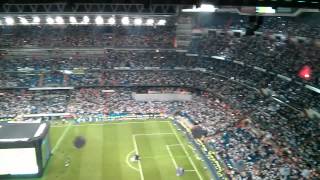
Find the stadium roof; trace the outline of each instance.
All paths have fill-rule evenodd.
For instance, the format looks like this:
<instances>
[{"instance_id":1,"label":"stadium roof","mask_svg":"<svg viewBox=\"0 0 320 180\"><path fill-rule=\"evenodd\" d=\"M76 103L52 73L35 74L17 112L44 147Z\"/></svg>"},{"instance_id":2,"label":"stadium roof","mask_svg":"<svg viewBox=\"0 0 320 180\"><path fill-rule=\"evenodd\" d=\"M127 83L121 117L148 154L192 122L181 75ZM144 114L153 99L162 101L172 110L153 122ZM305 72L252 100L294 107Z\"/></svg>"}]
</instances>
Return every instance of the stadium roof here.
<instances>
[{"instance_id":1,"label":"stadium roof","mask_svg":"<svg viewBox=\"0 0 320 180\"><path fill-rule=\"evenodd\" d=\"M190 5L195 5L200 6L200 4L212 4L216 6L256 6L279 7L286 7L305 8L320 9L320 0L107 0L109 1L103 0L90 0L92 1L84 0L7 0L1 1L2 5L7 4L28 4L51 3L65 3L68 8L72 8L78 3L92 3L125 4L142 4L146 7L150 7L151 5L162 4Z\"/></svg>"}]
</instances>

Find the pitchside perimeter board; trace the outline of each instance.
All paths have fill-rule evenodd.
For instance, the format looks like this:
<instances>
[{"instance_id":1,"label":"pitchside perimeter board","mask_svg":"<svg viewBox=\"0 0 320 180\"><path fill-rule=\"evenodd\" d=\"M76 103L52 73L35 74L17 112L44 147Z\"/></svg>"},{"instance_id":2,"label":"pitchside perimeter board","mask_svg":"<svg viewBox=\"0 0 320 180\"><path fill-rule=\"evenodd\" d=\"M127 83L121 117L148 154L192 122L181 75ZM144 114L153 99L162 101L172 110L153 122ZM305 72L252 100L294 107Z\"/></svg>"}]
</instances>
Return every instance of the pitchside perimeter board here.
<instances>
[{"instance_id":1,"label":"pitchside perimeter board","mask_svg":"<svg viewBox=\"0 0 320 180\"><path fill-rule=\"evenodd\" d=\"M49 127L50 127L48 123L20 123L0 122L0 179L3 177L27 176L34 177L38 177L42 176L45 167L50 157L51 151L49 136Z\"/></svg>"}]
</instances>

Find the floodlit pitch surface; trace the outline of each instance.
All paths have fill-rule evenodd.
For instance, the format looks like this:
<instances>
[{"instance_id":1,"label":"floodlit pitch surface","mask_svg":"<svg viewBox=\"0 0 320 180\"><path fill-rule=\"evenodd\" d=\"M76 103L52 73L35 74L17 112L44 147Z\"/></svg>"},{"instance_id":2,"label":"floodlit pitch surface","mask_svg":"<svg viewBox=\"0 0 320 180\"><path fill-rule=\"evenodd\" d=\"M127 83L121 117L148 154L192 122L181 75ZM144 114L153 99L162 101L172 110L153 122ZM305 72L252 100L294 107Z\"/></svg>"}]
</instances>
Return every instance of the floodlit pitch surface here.
<instances>
[{"instance_id":1,"label":"floodlit pitch surface","mask_svg":"<svg viewBox=\"0 0 320 180\"><path fill-rule=\"evenodd\" d=\"M50 160L47 168L43 177L36 180L107 180L105 179L115 180L209 180L209 173L204 169L204 164L197 156L192 147L180 131L169 121L146 120L148 121L135 121L109 122L102 124L88 124L51 126L51 141L54 153ZM80 149L75 148L73 144L74 138L78 136L82 136L86 139L86 143L84 147ZM176 177L176 167L183 167L185 170L185 175L180 177ZM142 159L138 162L131 162L130 158L135 153L139 154ZM70 165L66 167L66 159L70 159Z\"/></svg>"}]
</instances>

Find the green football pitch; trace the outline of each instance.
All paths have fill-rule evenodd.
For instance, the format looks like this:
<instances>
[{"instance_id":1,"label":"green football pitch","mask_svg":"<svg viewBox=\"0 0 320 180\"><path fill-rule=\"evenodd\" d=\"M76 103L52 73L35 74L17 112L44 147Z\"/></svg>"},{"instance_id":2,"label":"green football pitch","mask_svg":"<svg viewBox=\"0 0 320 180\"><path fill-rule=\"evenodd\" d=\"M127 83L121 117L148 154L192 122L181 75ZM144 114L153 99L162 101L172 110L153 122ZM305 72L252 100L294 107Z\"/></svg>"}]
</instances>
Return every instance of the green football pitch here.
<instances>
[{"instance_id":1,"label":"green football pitch","mask_svg":"<svg viewBox=\"0 0 320 180\"><path fill-rule=\"evenodd\" d=\"M50 130L51 143L53 154L49 161L43 177L31 180L210 180L209 172L206 169L203 161L201 161L195 152L194 149L181 132L177 130L170 120L149 120L143 121L138 121L107 122L102 124L83 124L77 125L69 124L52 126ZM80 149L74 147L73 142L76 136L81 136L85 138L86 142L85 146ZM176 167L183 167L186 173L182 176L176 176ZM141 160L137 162L132 162L130 158L136 153L140 155ZM70 159L70 165L66 167L66 159Z\"/></svg>"}]
</instances>

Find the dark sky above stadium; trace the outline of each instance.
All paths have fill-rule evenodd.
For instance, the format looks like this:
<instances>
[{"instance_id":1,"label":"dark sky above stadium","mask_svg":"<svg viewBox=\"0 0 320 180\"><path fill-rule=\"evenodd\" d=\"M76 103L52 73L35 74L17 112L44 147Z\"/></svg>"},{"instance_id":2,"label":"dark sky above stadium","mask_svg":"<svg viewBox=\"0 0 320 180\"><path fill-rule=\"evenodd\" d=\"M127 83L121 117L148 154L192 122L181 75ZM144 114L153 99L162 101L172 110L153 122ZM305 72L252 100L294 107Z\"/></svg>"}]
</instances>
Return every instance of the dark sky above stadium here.
<instances>
[{"instance_id":1,"label":"dark sky above stadium","mask_svg":"<svg viewBox=\"0 0 320 180\"><path fill-rule=\"evenodd\" d=\"M289 7L312 8L320 8L320 0L306 0L302 1L298 0L245 0L107 0L109 1L103 0L90 0L92 1L84 0L3 0L2 3L61 3L63 2L71 4L76 3L104 3L137 4L145 4L147 7L151 4L188 4L199 5L202 3L206 3L213 4L217 6L224 6L228 5L235 6L259 6L282 7Z\"/></svg>"}]
</instances>

